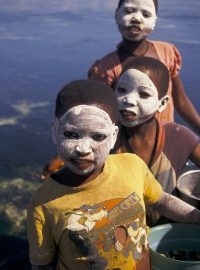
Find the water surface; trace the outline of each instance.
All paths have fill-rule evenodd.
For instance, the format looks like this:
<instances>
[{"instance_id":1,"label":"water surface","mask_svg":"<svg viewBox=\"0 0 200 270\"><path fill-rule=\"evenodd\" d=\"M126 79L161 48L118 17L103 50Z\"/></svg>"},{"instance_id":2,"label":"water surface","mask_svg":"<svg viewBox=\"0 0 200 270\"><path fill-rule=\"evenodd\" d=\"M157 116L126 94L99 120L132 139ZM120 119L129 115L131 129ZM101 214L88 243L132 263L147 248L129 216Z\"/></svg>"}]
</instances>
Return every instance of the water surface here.
<instances>
[{"instance_id":1,"label":"water surface","mask_svg":"<svg viewBox=\"0 0 200 270\"><path fill-rule=\"evenodd\" d=\"M75 79L86 78L88 69L95 60L112 50L121 39L114 21L114 10L118 0L103 1L99 0L25 0L0 0L0 75L0 168L1 194L3 202L0 212L4 211L3 207L7 207L6 217L20 216L22 212L17 212L23 203L21 197L28 198L28 193L32 188L35 173L40 172L43 166L56 151L51 141L50 127L54 109L54 102L57 92L65 83ZM181 74L187 93L200 113L199 69L200 57L200 36L199 32L200 18L200 0L175 0L173 1L160 1L160 5L157 26L151 38L167 41L175 44L179 49L183 58L183 65ZM182 122L181 118L176 118L178 122ZM9 199L11 204L6 204ZM30 180L30 186L26 182ZM22 189L24 193L20 193Z\"/></svg>"}]
</instances>

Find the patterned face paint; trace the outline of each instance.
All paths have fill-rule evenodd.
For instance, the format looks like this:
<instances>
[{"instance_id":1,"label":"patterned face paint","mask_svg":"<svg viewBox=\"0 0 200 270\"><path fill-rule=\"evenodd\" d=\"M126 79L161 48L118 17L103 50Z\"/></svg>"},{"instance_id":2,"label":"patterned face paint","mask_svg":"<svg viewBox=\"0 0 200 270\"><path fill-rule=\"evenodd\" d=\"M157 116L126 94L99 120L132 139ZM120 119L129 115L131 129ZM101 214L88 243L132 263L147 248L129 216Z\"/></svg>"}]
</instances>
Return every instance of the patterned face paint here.
<instances>
[{"instance_id":1,"label":"patterned face paint","mask_svg":"<svg viewBox=\"0 0 200 270\"><path fill-rule=\"evenodd\" d=\"M120 77L115 93L117 99L119 112L119 117L122 124L127 127L133 127L145 122L150 118L157 112L161 105L163 99L159 100L156 86L154 84L146 74L136 69L129 69Z\"/></svg>"},{"instance_id":2,"label":"patterned face paint","mask_svg":"<svg viewBox=\"0 0 200 270\"><path fill-rule=\"evenodd\" d=\"M156 14L155 6L153 0L125 0L118 10L116 12L116 22L118 26L120 32L122 36L126 39L130 41L138 41L142 40L147 37L148 34L154 29L157 17Z\"/></svg>"},{"instance_id":3,"label":"patterned face paint","mask_svg":"<svg viewBox=\"0 0 200 270\"><path fill-rule=\"evenodd\" d=\"M72 108L65 113L61 118L54 121L54 127L53 132L57 148L58 154L65 163L65 165L75 173L81 175L85 175L90 174L101 169L110 151L114 145L116 140L118 128L112 122L108 114L104 111L94 106L80 105Z\"/></svg>"}]
</instances>

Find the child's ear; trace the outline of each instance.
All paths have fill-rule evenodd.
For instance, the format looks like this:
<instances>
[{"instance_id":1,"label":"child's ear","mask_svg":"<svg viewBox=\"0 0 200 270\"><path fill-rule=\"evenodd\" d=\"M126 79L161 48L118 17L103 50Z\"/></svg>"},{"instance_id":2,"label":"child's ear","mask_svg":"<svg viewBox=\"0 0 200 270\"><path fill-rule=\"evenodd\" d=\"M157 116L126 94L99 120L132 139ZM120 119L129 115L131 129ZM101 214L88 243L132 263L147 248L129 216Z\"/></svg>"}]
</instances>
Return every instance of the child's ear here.
<instances>
[{"instance_id":1,"label":"child's ear","mask_svg":"<svg viewBox=\"0 0 200 270\"><path fill-rule=\"evenodd\" d=\"M119 130L118 126L114 125L113 125L112 129L113 128L112 136L111 149L113 149L116 142Z\"/></svg>"},{"instance_id":2,"label":"child's ear","mask_svg":"<svg viewBox=\"0 0 200 270\"><path fill-rule=\"evenodd\" d=\"M52 139L54 144L56 144L58 131L59 129L59 119L55 117L53 121L52 122L51 128L52 134Z\"/></svg>"},{"instance_id":3,"label":"child's ear","mask_svg":"<svg viewBox=\"0 0 200 270\"><path fill-rule=\"evenodd\" d=\"M160 100L160 104L158 110L158 112L162 112L166 107L169 101L169 97L170 96L167 95L163 96Z\"/></svg>"}]
</instances>

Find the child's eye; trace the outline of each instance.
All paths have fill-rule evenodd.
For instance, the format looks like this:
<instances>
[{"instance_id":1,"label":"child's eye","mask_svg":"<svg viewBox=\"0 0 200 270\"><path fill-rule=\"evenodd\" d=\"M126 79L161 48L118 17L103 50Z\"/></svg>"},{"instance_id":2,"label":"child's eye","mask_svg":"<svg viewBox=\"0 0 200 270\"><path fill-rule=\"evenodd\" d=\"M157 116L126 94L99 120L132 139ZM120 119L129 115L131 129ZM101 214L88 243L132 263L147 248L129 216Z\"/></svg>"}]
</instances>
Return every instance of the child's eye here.
<instances>
[{"instance_id":1,"label":"child's eye","mask_svg":"<svg viewBox=\"0 0 200 270\"><path fill-rule=\"evenodd\" d=\"M147 12L148 11L143 11L142 13L145 18L148 18L152 17L151 13Z\"/></svg>"},{"instance_id":2,"label":"child's eye","mask_svg":"<svg viewBox=\"0 0 200 270\"><path fill-rule=\"evenodd\" d=\"M118 93L121 94L126 93L126 89L121 87L118 87L117 90Z\"/></svg>"},{"instance_id":3,"label":"child's eye","mask_svg":"<svg viewBox=\"0 0 200 270\"><path fill-rule=\"evenodd\" d=\"M63 133L66 138L69 139L78 139L78 137L79 137L77 133L72 131L67 131Z\"/></svg>"},{"instance_id":4,"label":"child's eye","mask_svg":"<svg viewBox=\"0 0 200 270\"><path fill-rule=\"evenodd\" d=\"M141 98L146 99L150 97L151 95L147 92L143 91L142 90L139 94Z\"/></svg>"},{"instance_id":5,"label":"child's eye","mask_svg":"<svg viewBox=\"0 0 200 270\"><path fill-rule=\"evenodd\" d=\"M129 8L126 8L124 11L124 13L129 14L133 13L133 10Z\"/></svg>"},{"instance_id":6,"label":"child's eye","mask_svg":"<svg viewBox=\"0 0 200 270\"><path fill-rule=\"evenodd\" d=\"M132 8L130 9L131 8L127 8L123 11L127 14L130 14L135 12L137 10Z\"/></svg>"},{"instance_id":7,"label":"child's eye","mask_svg":"<svg viewBox=\"0 0 200 270\"><path fill-rule=\"evenodd\" d=\"M97 133L93 135L92 138L96 141L102 141L106 139L108 137L104 134Z\"/></svg>"}]
</instances>

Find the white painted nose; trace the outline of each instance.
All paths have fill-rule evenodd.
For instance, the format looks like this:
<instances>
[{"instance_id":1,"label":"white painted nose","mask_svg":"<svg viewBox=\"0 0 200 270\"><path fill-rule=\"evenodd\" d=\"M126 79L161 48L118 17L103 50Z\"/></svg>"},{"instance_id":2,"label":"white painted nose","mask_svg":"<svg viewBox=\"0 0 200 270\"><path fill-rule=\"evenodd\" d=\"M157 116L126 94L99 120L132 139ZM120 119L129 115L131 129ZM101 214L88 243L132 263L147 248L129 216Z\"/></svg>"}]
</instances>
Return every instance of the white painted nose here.
<instances>
[{"instance_id":1,"label":"white painted nose","mask_svg":"<svg viewBox=\"0 0 200 270\"><path fill-rule=\"evenodd\" d=\"M137 21L141 23L143 19L142 13L139 11L138 11L134 13L132 19L133 21Z\"/></svg>"},{"instance_id":2,"label":"white painted nose","mask_svg":"<svg viewBox=\"0 0 200 270\"><path fill-rule=\"evenodd\" d=\"M86 155L90 153L92 151L91 144L89 141L85 141L85 140L81 142L75 147L77 148L75 148L78 153L82 155Z\"/></svg>"},{"instance_id":3,"label":"white painted nose","mask_svg":"<svg viewBox=\"0 0 200 270\"><path fill-rule=\"evenodd\" d=\"M137 102L135 98L131 97L132 98L128 97L124 97L122 101L124 105L135 106L137 105Z\"/></svg>"}]
</instances>

